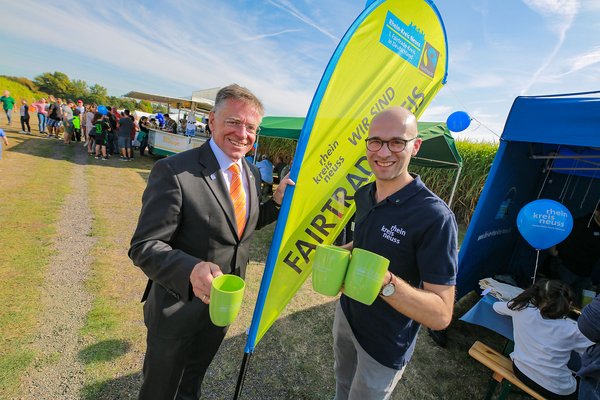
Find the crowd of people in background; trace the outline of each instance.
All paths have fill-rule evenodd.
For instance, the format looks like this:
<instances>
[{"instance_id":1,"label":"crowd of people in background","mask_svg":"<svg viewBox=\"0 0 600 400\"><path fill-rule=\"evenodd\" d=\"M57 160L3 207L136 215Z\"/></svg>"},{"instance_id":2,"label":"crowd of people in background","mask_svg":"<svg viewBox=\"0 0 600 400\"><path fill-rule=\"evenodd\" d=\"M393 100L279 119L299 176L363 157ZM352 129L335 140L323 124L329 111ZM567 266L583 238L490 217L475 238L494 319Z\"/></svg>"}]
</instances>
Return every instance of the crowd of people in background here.
<instances>
[{"instance_id":1,"label":"crowd of people in background","mask_svg":"<svg viewBox=\"0 0 600 400\"><path fill-rule=\"evenodd\" d=\"M171 133L189 135L190 126L186 116L177 121L168 114L157 113L156 116L145 116L137 117L129 110L119 110L114 106L105 106L94 104L86 104L81 100L64 99L50 95L29 103L25 98L20 101L19 111L21 127L21 134L32 134L31 125L35 122L30 120L36 116L38 132L48 138L63 140L64 144L82 143L89 155L99 160L108 160L112 156L118 156L123 162L134 159L134 147L138 149L140 156L145 156L148 148L148 138L150 129L161 130ZM291 160L278 155L275 164L267 154L257 156L256 164L261 174L262 198L269 198L273 192L273 185L279 183L279 178L285 176L290 170ZM10 96L10 92L6 90L0 98L7 120L7 124L11 127L16 101ZM196 132L210 137L210 130L206 119L197 124ZM249 161L254 163L254 156L248 156Z\"/></svg>"},{"instance_id":2,"label":"crowd of people in background","mask_svg":"<svg viewBox=\"0 0 600 400\"><path fill-rule=\"evenodd\" d=\"M122 161L128 161L134 158L134 147L139 149L140 156L144 156L148 147L148 136L150 129L160 129L174 134L185 133L189 126L185 116L178 122L167 114L156 114L157 118L145 116L137 117L129 110L119 110L114 106L110 107L94 104L86 104L81 100L74 101L69 99L63 99L51 95L33 101L30 105L25 98L20 101L19 111L21 127L21 134L32 134L30 122L33 116L37 117L37 126L39 133L48 138L58 139L69 145L74 142L83 143L89 155L101 160L107 160L112 156L119 156ZM6 89L0 99L7 121L7 125L11 127L16 101ZM197 125L201 133L207 132L202 123Z\"/></svg>"},{"instance_id":3,"label":"crowd of people in background","mask_svg":"<svg viewBox=\"0 0 600 400\"><path fill-rule=\"evenodd\" d=\"M268 154L257 155L256 160L254 154L250 153L246 156L246 160L250 163L255 164L260 173L261 179L261 201L265 201L272 196L274 184L280 183L280 179L287 175L290 171L292 158L289 158L277 155L275 164L272 163L271 158Z\"/></svg>"}]
</instances>

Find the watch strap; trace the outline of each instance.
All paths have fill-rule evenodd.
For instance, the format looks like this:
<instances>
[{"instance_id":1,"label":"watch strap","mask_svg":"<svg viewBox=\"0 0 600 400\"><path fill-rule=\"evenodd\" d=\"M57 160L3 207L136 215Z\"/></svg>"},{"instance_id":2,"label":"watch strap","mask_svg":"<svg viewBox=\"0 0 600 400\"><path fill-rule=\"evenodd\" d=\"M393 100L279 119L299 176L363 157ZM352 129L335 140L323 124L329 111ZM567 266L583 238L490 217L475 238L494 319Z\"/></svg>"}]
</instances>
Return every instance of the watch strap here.
<instances>
[{"instance_id":1,"label":"watch strap","mask_svg":"<svg viewBox=\"0 0 600 400\"><path fill-rule=\"evenodd\" d=\"M393 275L389 270L388 272L390 273L390 277L387 283L385 285L384 284L380 290L379 295L383 295L383 291L385 287L391 284L393 279Z\"/></svg>"}]
</instances>

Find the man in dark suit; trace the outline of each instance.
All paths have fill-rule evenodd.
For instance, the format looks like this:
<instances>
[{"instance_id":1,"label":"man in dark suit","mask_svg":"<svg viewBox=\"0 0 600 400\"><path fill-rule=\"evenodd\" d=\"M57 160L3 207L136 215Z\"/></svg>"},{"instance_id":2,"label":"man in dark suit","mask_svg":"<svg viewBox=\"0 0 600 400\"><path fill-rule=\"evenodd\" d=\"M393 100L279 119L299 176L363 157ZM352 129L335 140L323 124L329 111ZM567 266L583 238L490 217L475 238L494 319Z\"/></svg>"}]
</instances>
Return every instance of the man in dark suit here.
<instances>
[{"instance_id":1,"label":"man in dark suit","mask_svg":"<svg viewBox=\"0 0 600 400\"><path fill-rule=\"evenodd\" d=\"M158 161L152 169L142 200L142 207L137 228L132 239L129 254L135 265L141 268L149 279L143 298L145 323L148 329L147 347L143 370L144 379L139 399L199 399L203 376L228 330L211 324L208 309L212 279L224 273L244 276L249 257L249 246L253 232L276 219L286 185L294 183L285 178L271 198L263 204L259 203L260 175L256 167L247 163L243 157L253 147L264 112L262 104L249 90L234 84L220 90L216 97L215 106L208 116L213 137L200 147ZM233 190L241 186L243 190L242 200L246 207L239 207L238 196L234 207Z\"/></svg>"}]
</instances>

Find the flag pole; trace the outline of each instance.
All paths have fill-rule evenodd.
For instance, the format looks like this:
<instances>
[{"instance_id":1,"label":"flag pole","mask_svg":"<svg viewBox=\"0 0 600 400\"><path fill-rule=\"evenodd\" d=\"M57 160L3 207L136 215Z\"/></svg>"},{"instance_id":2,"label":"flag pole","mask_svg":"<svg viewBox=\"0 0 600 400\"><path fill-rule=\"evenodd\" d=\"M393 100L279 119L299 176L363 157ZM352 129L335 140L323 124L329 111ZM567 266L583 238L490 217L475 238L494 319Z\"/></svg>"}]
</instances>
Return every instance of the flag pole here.
<instances>
[{"instance_id":1,"label":"flag pole","mask_svg":"<svg viewBox=\"0 0 600 400\"><path fill-rule=\"evenodd\" d=\"M245 352L240 369L237 382L234 396L233 400L237 400L240 398L244 383L247 370L249 365L249 361L252 353Z\"/></svg>"}]
</instances>

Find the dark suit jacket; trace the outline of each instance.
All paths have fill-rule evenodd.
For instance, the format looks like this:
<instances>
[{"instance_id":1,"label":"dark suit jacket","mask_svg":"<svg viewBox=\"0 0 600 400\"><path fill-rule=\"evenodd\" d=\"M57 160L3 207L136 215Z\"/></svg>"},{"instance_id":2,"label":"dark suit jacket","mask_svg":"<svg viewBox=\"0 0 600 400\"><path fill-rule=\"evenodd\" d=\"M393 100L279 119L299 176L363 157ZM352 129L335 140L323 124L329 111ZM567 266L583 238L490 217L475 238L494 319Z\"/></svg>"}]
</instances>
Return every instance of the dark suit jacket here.
<instances>
[{"instance_id":1,"label":"dark suit jacket","mask_svg":"<svg viewBox=\"0 0 600 400\"><path fill-rule=\"evenodd\" d=\"M147 186L142 199L142 207L137 227L131 241L129 255L135 265L141 268L150 279L143 297L145 322L150 333L167 338L185 337L193 334L209 323L208 307L194 296L189 279L193 268L199 261L209 261L218 265L225 274L232 273L244 277L249 258L249 246L253 231L277 219L278 209L272 200L260 205L258 194L260 190L260 174L256 168L242 160L246 176L249 180L249 216L244 232L240 240L236 232L235 214L228 190L216 158L207 141L203 146L157 161L150 174Z\"/></svg>"}]
</instances>

